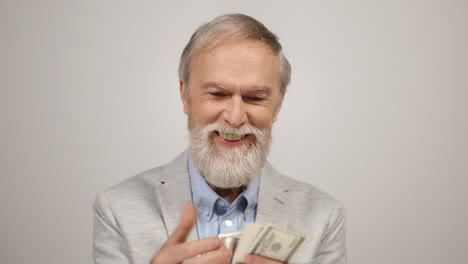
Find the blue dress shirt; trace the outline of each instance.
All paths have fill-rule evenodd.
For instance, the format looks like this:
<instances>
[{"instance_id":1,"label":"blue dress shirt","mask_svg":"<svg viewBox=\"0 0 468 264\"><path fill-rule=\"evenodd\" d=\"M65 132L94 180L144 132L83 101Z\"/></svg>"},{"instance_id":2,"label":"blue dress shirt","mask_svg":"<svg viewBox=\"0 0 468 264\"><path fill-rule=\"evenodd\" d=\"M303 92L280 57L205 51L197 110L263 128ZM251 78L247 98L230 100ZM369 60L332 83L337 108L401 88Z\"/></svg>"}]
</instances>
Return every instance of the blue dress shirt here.
<instances>
[{"instance_id":1,"label":"blue dress shirt","mask_svg":"<svg viewBox=\"0 0 468 264\"><path fill-rule=\"evenodd\" d=\"M193 203L197 209L197 226L198 234L200 239L217 236L221 234L241 231L245 228L246 224L255 222L258 195L259 181L259 176L252 180L245 190L238 196L232 204L229 203L215 192L210 187L196 169L193 163L191 156L189 154L188 162L188 166Z\"/></svg>"}]
</instances>

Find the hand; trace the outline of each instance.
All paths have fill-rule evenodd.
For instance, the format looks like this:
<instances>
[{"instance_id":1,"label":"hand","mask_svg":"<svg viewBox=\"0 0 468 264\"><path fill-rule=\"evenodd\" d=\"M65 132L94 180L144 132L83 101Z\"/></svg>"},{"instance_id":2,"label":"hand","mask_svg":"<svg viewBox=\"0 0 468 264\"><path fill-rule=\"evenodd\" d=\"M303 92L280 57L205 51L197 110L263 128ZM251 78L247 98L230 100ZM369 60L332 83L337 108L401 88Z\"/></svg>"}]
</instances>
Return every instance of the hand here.
<instances>
[{"instance_id":1,"label":"hand","mask_svg":"<svg viewBox=\"0 0 468 264\"><path fill-rule=\"evenodd\" d=\"M194 257L194 259L186 263L197 264L201 263L220 264L224 264L228 263L232 255L231 249L220 249L224 242L220 239L215 237L202 239L197 241L185 242L196 221L196 210L193 204L189 204L184 207L183 215L177 227L173 233L165 242L159 251L154 257L151 264L178 264L190 259ZM195 258L197 256L209 252L211 253Z\"/></svg>"},{"instance_id":2,"label":"hand","mask_svg":"<svg viewBox=\"0 0 468 264\"><path fill-rule=\"evenodd\" d=\"M255 255L251 254L251 255L246 256L245 260L245 264L284 264L284 263L264 257L259 255Z\"/></svg>"}]
</instances>

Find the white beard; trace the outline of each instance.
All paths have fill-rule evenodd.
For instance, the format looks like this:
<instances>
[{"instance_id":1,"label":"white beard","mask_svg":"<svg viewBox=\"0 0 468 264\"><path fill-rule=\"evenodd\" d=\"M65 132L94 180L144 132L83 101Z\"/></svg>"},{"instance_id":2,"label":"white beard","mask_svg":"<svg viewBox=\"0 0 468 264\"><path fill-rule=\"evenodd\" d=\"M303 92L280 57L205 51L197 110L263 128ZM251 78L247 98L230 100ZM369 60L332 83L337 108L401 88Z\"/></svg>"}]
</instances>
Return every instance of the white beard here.
<instances>
[{"instance_id":1,"label":"white beard","mask_svg":"<svg viewBox=\"0 0 468 264\"><path fill-rule=\"evenodd\" d=\"M230 188L235 188L248 185L252 179L259 175L266 162L271 143L271 127L263 131L253 127L248 127L234 128L224 125L216 123L212 123L203 128L199 126L189 116L189 127L191 144L190 148L194 165L207 182L219 188L227 189ZM223 133L248 134L253 138L253 142L237 147L224 147L214 144L212 135L215 130Z\"/></svg>"}]
</instances>

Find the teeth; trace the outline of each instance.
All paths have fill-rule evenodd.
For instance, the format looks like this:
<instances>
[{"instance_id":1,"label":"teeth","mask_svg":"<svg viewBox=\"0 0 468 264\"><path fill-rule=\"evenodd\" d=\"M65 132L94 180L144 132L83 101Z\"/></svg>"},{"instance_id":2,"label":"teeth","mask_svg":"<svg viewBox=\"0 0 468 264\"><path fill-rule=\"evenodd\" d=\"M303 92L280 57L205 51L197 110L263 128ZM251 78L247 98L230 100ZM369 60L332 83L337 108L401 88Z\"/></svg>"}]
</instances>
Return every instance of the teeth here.
<instances>
[{"instance_id":1,"label":"teeth","mask_svg":"<svg viewBox=\"0 0 468 264\"><path fill-rule=\"evenodd\" d=\"M226 133L218 132L221 137L227 140L232 141L236 141L240 140L246 136L246 134L236 134Z\"/></svg>"}]
</instances>

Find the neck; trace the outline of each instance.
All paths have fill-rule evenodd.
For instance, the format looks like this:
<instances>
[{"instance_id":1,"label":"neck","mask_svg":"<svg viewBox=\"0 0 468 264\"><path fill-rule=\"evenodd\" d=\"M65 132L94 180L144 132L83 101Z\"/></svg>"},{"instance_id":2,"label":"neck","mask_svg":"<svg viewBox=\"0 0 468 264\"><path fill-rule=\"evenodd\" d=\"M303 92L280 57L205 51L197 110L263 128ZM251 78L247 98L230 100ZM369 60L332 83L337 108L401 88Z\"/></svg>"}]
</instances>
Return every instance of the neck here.
<instances>
[{"instance_id":1,"label":"neck","mask_svg":"<svg viewBox=\"0 0 468 264\"><path fill-rule=\"evenodd\" d=\"M227 201L231 204L232 204L237 197L246 187L247 186L240 186L242 187L223 189L225 188L219 188L211 184L208 185L221 197Z\"/></svg>"}]
</instances>

